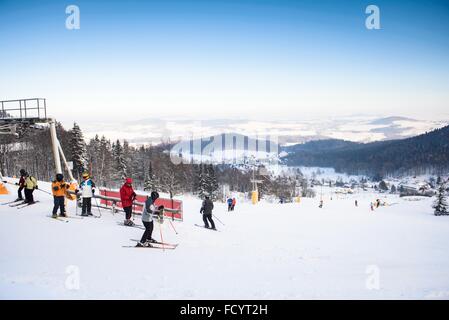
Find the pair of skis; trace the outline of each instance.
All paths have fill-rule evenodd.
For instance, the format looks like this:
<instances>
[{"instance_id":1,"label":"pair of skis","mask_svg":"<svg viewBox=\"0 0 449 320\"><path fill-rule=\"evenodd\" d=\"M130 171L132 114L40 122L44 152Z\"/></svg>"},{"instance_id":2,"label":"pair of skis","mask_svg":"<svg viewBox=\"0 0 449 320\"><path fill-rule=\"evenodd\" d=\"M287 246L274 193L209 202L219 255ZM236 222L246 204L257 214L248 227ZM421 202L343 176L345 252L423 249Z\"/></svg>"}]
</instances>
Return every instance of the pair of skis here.
<instances>
[{"instance_id":1,"label":"pair of skis","mask_svg":"<svg viewBox=\"0 0 449 320\"><path fill-rule=\"evenodd\" d=\"M62 217L64 216L58 216L48 215L47 217L51 218L55 220L65 222L69 222L69 219L83 219L83 217L73 216L68 216Z\"/></svg>"},{"instance_id":2,"label":"pair of skis","mask_svg":"<svg viewBox=\"0 0 449 320\"><path fill-rule=\"evenodd\" d=\"M197 224L194 224L195 226L205 229L213 231L220 232L219 230L210 228L206 228L205 226Z\"/></svg>"},{"instance_id":3,"label":"pair of skis","mask_svg":"<svg viewBox=\"0 0 449 320\"><path fill-rule=\"evenodd\" d=\"M3 203L0 204L3 205L10 205L18 202L22 202L23 204L24 200L25 199L16 199L16 200Z\"/></svg>"},{"instance_id":4,"label":"pair of skis","mask_svg":"<svg viewBox=\"0 0 449 320\"><path fill-rule=\"evenodd\" d=\"M8 206L13 207L14 207L18 209L21 209L35 204L39 202L40 201L35 201L31 203L23 202L16 204L12 204Z\"/></svg>"},{"instance_id":5,"label":"pair of skis","mask_svg":"<svg viewBox=\"0 0 449 320\"><path fill-rule=\"evenodd\" d=\"M151 249L174 250L179 245L177 244L173 244L162 242L157 241L152 243L151 242L151 246L144 246L140 247L134 246L123 246L121 247L128 248L144 248ZM138 242L140 242L140 240L132 239L131 240L131 241Z\"/></svg>"}]
</instances>

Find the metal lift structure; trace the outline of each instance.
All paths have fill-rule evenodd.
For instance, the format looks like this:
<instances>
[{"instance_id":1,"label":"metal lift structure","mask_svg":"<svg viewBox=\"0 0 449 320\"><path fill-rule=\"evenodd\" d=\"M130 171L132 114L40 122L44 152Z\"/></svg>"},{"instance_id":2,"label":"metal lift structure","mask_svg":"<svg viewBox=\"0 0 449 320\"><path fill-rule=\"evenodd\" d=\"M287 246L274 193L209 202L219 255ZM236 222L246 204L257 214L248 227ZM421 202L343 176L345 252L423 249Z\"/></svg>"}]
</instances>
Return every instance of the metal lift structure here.
<instances>
[{"instance_id":1,"label":"metal lift structure","mask_svg":"<svg viewBox=\"0 0 449 320\"><path fill-rule=\"evenodd\" d=\"M57 137L56 130L56 119L47 116L47 106L45 98L27 98L29 99L6 100L0 101L0 134L6 134L13 135L20 137L21 133L27 130L49 125L50 130L51 142L55 167L55 174L62 173L61 157L71 180L75 181L71 170L68 164L60 143Z\"/></svg>"}]
</instances>

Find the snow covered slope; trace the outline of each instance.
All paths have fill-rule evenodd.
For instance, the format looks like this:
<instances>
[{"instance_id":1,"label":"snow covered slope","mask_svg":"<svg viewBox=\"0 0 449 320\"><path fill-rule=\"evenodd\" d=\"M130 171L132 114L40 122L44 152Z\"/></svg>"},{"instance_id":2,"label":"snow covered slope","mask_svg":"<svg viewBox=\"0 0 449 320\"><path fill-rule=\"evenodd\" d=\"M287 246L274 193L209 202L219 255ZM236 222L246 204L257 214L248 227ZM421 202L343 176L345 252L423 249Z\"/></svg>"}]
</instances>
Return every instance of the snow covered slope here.
<instances>
[{"instance_id":1,"label":"snow covered slope","mask_svg":"<svg viewBox=\"0 0 449 320\"><path fill-rule=\"evenodd\" d=\"M0 299L16 298L33 299L40 298L65 299L88 298L117 299L251 299L354 298L372 299L385 298L449 298L449 217L433 217L430 207L431 199L402 199L388 195L384 200L391 205L370 211L370 202L379 196L368 192L349 196L325 194L323 210L318 208L319 199L302 199L301 203L281 204L260 203L255 206L248 203L237 203L236 211L230 214L226 212L225 205L217 203L214 213L225 225L215 222L221 233L195 227L194 223L201 223L200 200L184 196L185 222L174 224L179 234L174 233L167 221L161 226L165 242L180 244L176 250L135 249L121 246L135 244L129 239L139 239L143 230L117 225L123 218L122 214L113 215L105 209L101 219L72 219L67 223L48 218L52 207L52 197L36 190L35 196L42 202L20 210L4 205L0 206ZM5 202L15 197L15 186L7 185L13 194L0 196L0 201ZM73 290L73 277L79 271L80 288ZM373 273L379 279L379 289L372 289ZM156 225L153 237L160 240L160 226ZM67 211L75 216L75 205L71 202ZM49 191L49 184L40 183L40 188ZM355 208L354 199L360 203ZM137 216L135 222L141 223Z\"/></svg>"}]
</instances>

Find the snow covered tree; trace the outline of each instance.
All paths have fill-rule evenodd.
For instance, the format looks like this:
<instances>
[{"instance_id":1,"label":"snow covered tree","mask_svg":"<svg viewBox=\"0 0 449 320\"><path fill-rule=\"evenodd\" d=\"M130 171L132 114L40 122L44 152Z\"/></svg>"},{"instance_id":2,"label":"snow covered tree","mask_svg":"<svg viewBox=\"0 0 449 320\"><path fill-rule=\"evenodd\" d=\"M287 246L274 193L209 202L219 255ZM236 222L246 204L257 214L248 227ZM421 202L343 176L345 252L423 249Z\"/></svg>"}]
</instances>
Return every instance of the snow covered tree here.
<instances>
[{"instance_id":1,"label":"snow covered tree","mask_svg":"<svg viewBox=\"0 0 449 320\"><path fill-rule=\"evenodd\" d=\"M197 184L197 189L198 195L202 200L208 194L207 179L207 174L206 167L204 164L200 164L199 166Z\"/></svg>"},{"instance_id":2,"label":"snow covered tree","mask_svg":"<svg viewBox=\"0 0 449 320\"><path fill-rule=\"evenodd\" d=\"M149 164L147 176L144 183L144 190L151 191L156 191L160 190L160 185L158 179L154 173L153 168L151 160Z\"/></svg>"},{"instance_id":3,"label":"snow covered tree","mask_svg":"<svg viewBox=\"0 0 449 320\"><path fill-rule=\"evenodd\" d=\"M71 158L73 162L73 170L76 174L81 175L87 168L88 160L87 151L87 147L81 130L77 123L74 123L72 130L70 132L70 136Z\"/></svg>"},{"instance_id":4,"label":"snow covered tree","mask_svg":"<svg viewBox=\"0 0 449 320\"><path fill-rule=\"evenodd\" d=\"M205 196L209 196L213 200L217 200L219 196L219 186L214 166L211 164L201 164L200 169L198 173L197 191L200 198L204 198Z\"/></svg>"},{"instance_id":5,"label":"snow covered tree","mask_svg":"<svg viewBox=\"0 0 449 320\"><path fill-rule=\"evenodd\" d=\"M123 148L119 140L118 140L114 143L112 147L113 151L114 171L114 178L117 179L123 179L128 176L127 175L127 168Z\"/></svg>"},{"instance_id":6,"label":"snow covered tree","mask_svg":"<svg viewBox=\"0 0 449 320\"><path fill-rule=\"evenodd\" d=\"M388 191L389 189L385 181L383 179L379 184L379 189L384 191Z\"/></svg>"},{"instance_id":7,"label":"snow covered tree","mask_svg":"<svg viewBox=\"0 0 449 320\"><path fill-rule=\"evenodd\" d=\"M216 172L213 165L211 164L207 166L207 190L211 200L217 200L218 198L219 185L217 179Z\"/></svg>"},{"instance_id":8,"label":"snow covered tree","mask_svg":"<svg viewBox=\"0 0 449 320\"><path fill-rule=\"evenodd\" d=\"M390 191L392 192L390 193L396 193L397 191L397 189L395 185L393 184Z\"/></svg>"},{"instance_id":9,"label":"snow covered tree","mask_svg":"<svg viewBox=\"0 0 449 320\"><path fill-rule=\"evenodd\" d=\"M446 197L446 187L445 183L441 183L439 186L437 194L436 199L433 206L434 210L434 214L437 216L442 215L448 215L449 213L449 208Z\"/></svg>"}]
</instances>

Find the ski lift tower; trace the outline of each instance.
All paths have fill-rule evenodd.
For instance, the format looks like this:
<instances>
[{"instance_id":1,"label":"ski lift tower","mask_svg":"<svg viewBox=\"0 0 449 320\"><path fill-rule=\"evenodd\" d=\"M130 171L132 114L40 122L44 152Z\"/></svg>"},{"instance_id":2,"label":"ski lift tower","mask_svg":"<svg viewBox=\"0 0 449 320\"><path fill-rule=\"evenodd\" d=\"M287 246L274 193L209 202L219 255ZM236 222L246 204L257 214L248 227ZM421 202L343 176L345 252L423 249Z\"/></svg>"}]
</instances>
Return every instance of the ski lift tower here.
<instances>
[{"instance_id":1,"label":"ski lift tower","mask_svg":"<svg viewBox=\"0 0 449 320\"><path fill-rule=\"evenodd\" d=\"M252 204L256 204L259 200L258 184L263 182L264 181L255 179L255 167L253 167L252 178L250 181L251 181L253 186L252 188L252 192L251 196Z\"/></svg>"},{"instance_id":2,"label":"ski lift tower","mask_svg":"<svg viewBox=\"0 0 449 320\"><path fill-rule=\"evenodd\" d=\"M71 180L75 181L64 154L56 133L56 119L47 117L46 98L30 98L28 99L8 100L0 101L0 134L7 134L16 136L20 139L21 135L27 130L32 129L39 129L46 125L49 125L50 131L52 148L56 174L62 173L61 158L62 158Z\"/></svg>"}]
</instances>

